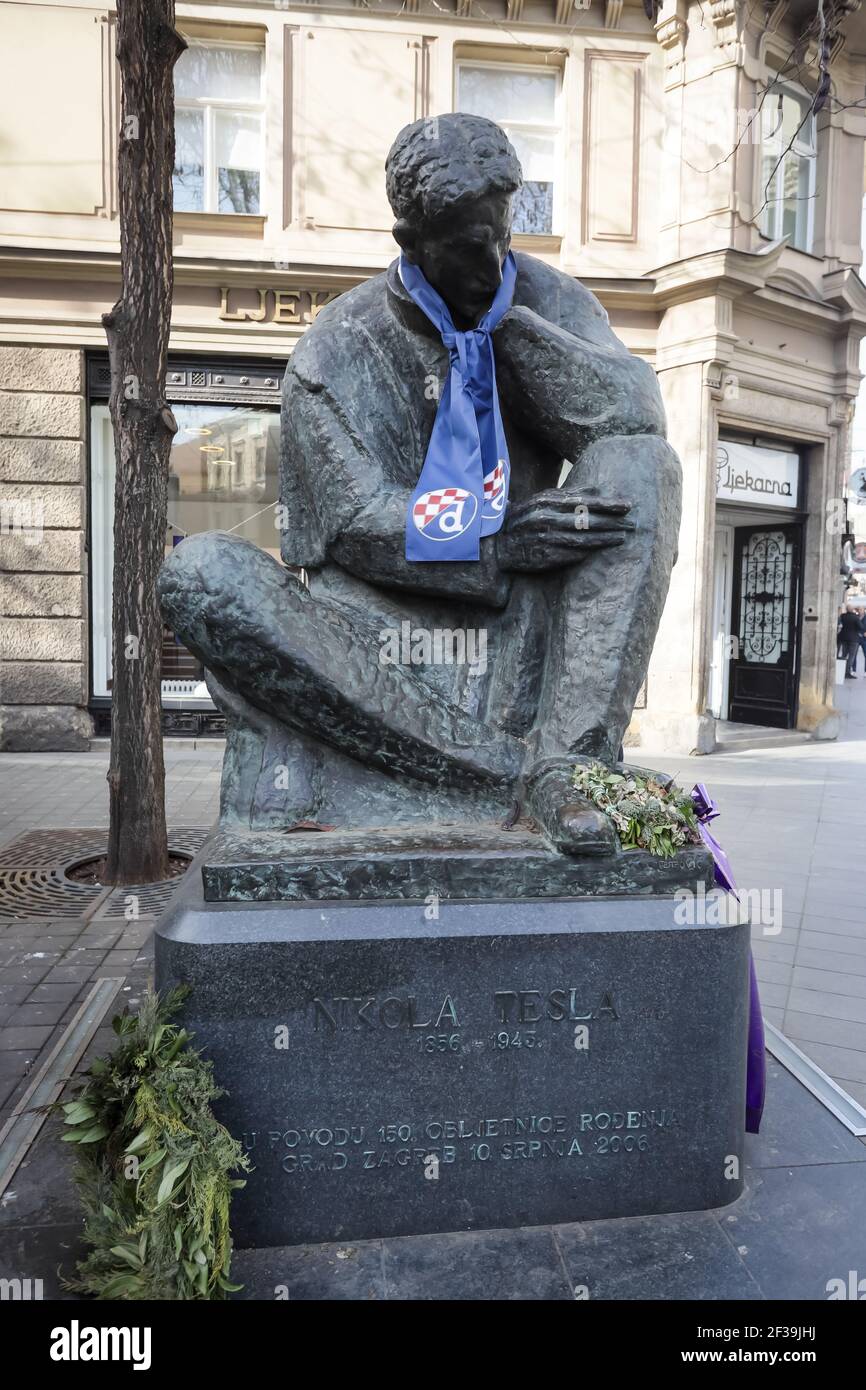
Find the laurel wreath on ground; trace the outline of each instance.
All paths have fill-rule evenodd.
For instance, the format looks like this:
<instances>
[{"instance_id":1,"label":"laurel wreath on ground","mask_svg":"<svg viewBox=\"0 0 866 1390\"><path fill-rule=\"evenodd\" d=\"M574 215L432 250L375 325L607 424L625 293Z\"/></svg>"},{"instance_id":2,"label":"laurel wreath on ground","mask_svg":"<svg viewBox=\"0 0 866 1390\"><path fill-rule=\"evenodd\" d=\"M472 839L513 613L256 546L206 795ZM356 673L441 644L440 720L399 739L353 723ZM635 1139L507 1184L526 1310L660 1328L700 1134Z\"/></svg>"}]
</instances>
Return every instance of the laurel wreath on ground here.
<instances>
[{"instance_id":1,"label":"laurel wreath on ground","mask_svg":"<svg viewBox=\"0 0 866 1390\"><path fill-rule=\"evenodd\" d=\"M148 990L138 1013L117 1015L112 1024L119 1041L111 1056L94 1060L75 1099L58 1105L66 1127L62 1139L79 1147L74 1176L85 1214L84 1240L89 1249L67 1287L104 1300L217 1300L240 1287L228 1282L232 1249L229 1216L232 1191L245 1183L232 1175L251 1167L239 1144L215 1118L211 1103L224 1093L214 1083L212 1063L190 1046L191 1035L171 1021L189 991L182 986L163 998Z\"/></svg>"}]
</instances>

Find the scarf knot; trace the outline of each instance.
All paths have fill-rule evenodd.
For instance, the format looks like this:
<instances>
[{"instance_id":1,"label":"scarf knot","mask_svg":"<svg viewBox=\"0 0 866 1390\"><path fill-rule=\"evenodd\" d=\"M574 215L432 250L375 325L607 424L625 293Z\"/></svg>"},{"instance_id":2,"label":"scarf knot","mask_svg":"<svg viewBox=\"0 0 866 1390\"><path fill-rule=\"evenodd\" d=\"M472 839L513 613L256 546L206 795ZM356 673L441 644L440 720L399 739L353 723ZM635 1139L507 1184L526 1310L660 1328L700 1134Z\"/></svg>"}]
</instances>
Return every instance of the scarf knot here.
<instances>
[{"instance_id":1,"label":"scarf knot","mask_svg":"<svg viewBox=\"0 0 866 1390\"><path fill-rule=\"evenodd\" d=\"M503 264L502 281L490 308L474 328L458 331L445 302L417 266L400 257L400 279L411 298L437 329L449 357L449 370L439 403L422 471L411 498L406 521L406 559L415 562L479 560L481 538L501 529L507 508L510 466L497 392L492 332L512 303L517 267L511 252Z\"/></svg>"}]
</instances>

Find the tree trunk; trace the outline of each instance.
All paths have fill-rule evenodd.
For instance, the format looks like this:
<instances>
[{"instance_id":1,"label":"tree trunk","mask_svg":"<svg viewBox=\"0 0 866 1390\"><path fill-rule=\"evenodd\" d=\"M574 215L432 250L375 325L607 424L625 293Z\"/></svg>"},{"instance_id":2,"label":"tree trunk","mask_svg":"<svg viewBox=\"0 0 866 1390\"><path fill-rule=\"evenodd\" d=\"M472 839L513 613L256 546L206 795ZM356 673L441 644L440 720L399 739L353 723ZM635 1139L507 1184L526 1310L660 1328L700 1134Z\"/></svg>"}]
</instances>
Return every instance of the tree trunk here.
<instances>
[{"instance_id":1,"label":"tree trunk","mask_svg":"<svg viewBox=\"0 0 866 1390\"><path fill-rule=\"evenodd\" d=\"M112 637L113 665L110 773L110 824L106 880L120 884L155 882L168 876L160 690L162 627L154 583L164 555L169 455L176 424L164 394L173 284L172 245L172 176L174 161L173 66L186 45L174 27L174 0L117 0L117 51L122 91L118 167L122 289L119 300L104 318L111 364L110 412L114 431L116 465Z\"/></svg>"}]
</instances>

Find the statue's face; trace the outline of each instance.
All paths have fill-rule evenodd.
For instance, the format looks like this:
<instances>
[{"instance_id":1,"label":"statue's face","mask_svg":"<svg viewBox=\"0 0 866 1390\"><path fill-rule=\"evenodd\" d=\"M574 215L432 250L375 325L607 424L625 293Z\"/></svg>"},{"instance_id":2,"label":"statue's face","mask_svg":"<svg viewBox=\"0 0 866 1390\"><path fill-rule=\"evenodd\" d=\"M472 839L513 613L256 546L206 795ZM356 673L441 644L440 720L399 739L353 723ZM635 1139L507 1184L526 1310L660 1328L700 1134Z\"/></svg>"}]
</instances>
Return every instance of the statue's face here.
<instances>
[{"instance_id":1,"label":"statue's face","mask_svg":"<svg viewBox=\"0 0 866 1390\"><path fill-rule=\"evenodd\" d=\"M408 260L418 265L426 278L446 302L457 327L464 329L475 325L489 308L502 279L502 266L510 247L513 194L490 194L463 205L452 214L445 214L421 234L406 239L403 248Z\"/></svg>"}]
</instances>

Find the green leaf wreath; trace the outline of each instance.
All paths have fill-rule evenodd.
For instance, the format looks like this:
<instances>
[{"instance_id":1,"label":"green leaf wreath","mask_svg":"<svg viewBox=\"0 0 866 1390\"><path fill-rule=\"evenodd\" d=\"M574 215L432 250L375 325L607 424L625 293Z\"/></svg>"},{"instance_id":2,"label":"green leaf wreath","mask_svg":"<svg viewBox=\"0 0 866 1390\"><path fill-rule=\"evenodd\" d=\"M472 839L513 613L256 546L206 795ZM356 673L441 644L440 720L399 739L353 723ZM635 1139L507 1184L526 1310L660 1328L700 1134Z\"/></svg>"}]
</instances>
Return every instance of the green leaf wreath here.
<instances>
[{"instance_id":1,"label":"green leaf wreath","mask_svg":"<svg viewBox=\"0 0 866 1390\"><path fill-rule=\"evenodd\" d=\"M610 817L616 827L622 846L627 849L640 848L662 858L671 858L681 847L702 843L691 796L671 782L666 788L650 776L645 777L634 772L619 773L599 762L576 766L573 776L574 786L597 807Z\"/></svg>"},{"instance_id":2,"label":"green leaf wreath","mask_svg":"<svg viewBox=\"0 0 866 1390\"><path fill-rule=\"evenodd\" d=\"M211 1103L223 1093L214 1082L211 1062L189 1046L191 1035L171 1021L189 990L180 987L163 999L148 991L138 1014L115 1016L112 1026L120 1041L111 1056L94 1061L76 1098L60 1106L66 1127L62 1140L80 1146L74 1175L85 1213L85 1242L90 1248L68 1287L106 1300L218 1300L237 1288L229 1282L231 1247L229 1212L232 1191L245 1183L231 1174L249 1170L249 1162L238 1143L212 1114Z\"/></svg>"}]
</instances>

